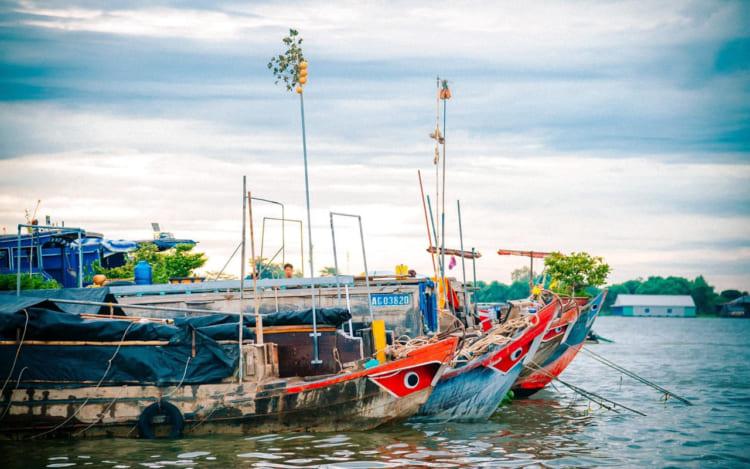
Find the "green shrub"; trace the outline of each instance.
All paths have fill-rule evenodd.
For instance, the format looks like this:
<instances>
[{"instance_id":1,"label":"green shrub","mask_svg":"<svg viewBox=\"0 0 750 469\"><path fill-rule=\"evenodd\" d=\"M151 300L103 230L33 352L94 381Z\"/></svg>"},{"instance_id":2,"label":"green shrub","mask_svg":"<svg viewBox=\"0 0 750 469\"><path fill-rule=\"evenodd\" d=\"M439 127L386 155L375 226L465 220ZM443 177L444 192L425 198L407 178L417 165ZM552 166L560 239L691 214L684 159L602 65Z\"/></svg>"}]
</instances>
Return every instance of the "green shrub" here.
<instances>
[{"instance_id":1,"label":"green shrub","mask_svg":"<svg viewBox=\"0 0 750 469\"><path fill-rule=\"evenodd\" d=\"M62 286L55 280L48 280L39 275L33 275L26 273L21 273L21 289L24 290L47 289L58 289ZM12 291L17 289L17 278L16 274L0 274L0 290L7 291Z\"/></svg>"}]
</instances>

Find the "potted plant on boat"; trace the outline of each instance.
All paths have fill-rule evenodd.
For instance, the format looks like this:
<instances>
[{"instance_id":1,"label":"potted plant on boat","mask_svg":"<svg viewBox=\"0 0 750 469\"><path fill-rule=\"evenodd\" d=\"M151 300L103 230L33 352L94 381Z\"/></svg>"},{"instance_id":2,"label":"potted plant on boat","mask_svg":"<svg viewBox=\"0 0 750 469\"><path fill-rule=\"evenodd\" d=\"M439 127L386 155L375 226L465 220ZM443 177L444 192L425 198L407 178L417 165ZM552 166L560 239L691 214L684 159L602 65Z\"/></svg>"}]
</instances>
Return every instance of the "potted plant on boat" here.
<instances>
[{"instance_id":1,"label":"potted plant on boat","mask_svg":"<svg viewBox=\"0 0 750 469\"><path fill-rule=\"evenodd\" d=\"M584 305L591 296L585 291L586 287L598 287L604 284L611 269L609 265L605 263L602 257L592 256L585 252L573 252L569 255L565 255L559 252L553 252L549 257L545 258L545 273L550 279L550 289L560 294L575 297L579 304Z\"/></svg>"}]
</instances>

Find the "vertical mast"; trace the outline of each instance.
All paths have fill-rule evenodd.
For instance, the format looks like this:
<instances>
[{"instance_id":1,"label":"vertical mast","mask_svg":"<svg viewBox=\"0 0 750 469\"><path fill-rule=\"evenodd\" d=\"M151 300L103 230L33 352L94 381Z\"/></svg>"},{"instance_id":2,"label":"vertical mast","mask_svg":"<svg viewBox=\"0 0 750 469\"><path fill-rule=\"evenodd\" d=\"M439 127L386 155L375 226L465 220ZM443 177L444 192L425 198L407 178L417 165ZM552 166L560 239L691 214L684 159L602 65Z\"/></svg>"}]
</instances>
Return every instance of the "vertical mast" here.
<instances>
[{"instance_id":1,"label":"vertical mast","mask_svg":"<svg viewBox=\"0 0 750 469\"><path fill-rule=\"evenodd\" d=\"M242 383L243 375L243 361L242 346L243 338L244 316L244 288L245 272L246 252L245 248L246 234L246 213L247 201L246 180L246 176L243 174L243 195L242 218L241 261L240 294L240 311L238 328L239 328L238 336L239 358L239 363L238 378L240 383Z\"/></svg>"}]
</instances>

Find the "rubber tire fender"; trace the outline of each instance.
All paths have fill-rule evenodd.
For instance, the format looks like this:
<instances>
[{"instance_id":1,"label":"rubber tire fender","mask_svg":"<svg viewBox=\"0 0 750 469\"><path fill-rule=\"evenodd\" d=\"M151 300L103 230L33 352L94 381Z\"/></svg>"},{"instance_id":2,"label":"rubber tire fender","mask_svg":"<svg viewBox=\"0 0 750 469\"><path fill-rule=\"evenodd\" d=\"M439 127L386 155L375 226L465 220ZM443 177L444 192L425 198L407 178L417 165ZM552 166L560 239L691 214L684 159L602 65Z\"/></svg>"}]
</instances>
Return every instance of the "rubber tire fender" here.
<instances>
[{"instance_id":1,"label":"rubber tire fender","mask_svg":"<svg viewBox=\"0 0 750 469\"><path fill-rule=\"evenodd\" d=\"M153 439L157 438L151 430L151 423L154 417L158 415L165 415L168 423L172 426L169 434L162 438L173 439L181 437L184 426L184 419L179 409L169 402L163 400L152 404L145 409L140 416L138 422L139 433L142 438Z\"/></svg>"}]
</instances>

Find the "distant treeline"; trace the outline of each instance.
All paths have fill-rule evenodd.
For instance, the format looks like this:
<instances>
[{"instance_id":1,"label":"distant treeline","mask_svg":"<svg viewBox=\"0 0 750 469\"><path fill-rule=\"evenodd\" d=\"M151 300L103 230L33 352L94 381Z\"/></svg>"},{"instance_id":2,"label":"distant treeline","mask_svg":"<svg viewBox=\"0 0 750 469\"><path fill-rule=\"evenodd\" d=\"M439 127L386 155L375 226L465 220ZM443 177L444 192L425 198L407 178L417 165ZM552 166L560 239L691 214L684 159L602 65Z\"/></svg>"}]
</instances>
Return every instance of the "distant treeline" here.
<instances>
[{"instance_id":1,"label":"distant treeline","mask_svg":"<svg viewBox=\"0 0 750 469\"><path fill-rule=\"evenodd\" d=\"M716 293L715 287L708 284L703 277L699 276L692 281L684 278L671 276L666 278L657 276L652 276L645 280L641 278L606 287L609 291L603 307L603 311L611 311L611 307L619 294L666 295L691 295L696 305L696 313L701 314L715 314L717 306L749 293L736 290L726 290ZM509 286L496 281L489 283L478 281L477 301L481 303L486 302L499 303L528 297L530 292L527 277L515 281ZM597 295L602 290L592 287L588 287L585 292L590 295Z\"/></svg>"}]
</instances>

